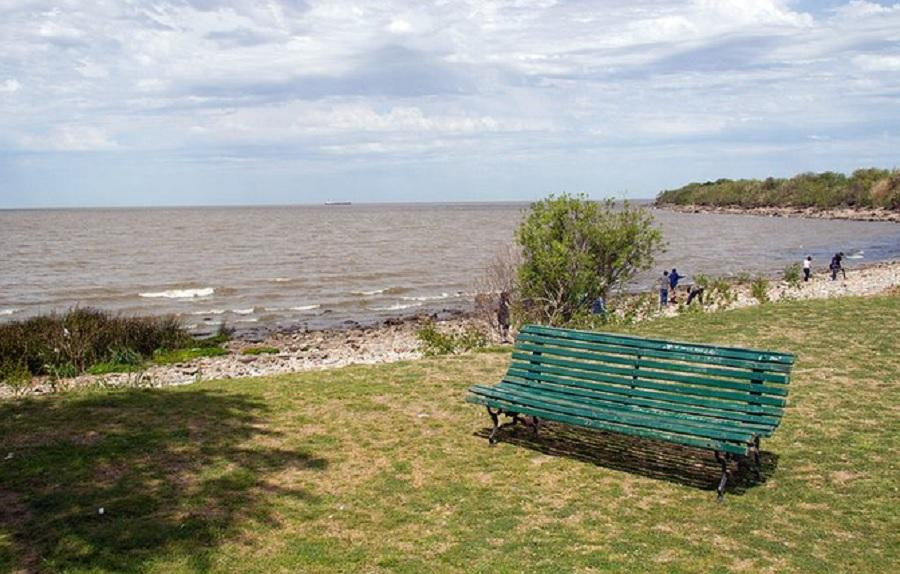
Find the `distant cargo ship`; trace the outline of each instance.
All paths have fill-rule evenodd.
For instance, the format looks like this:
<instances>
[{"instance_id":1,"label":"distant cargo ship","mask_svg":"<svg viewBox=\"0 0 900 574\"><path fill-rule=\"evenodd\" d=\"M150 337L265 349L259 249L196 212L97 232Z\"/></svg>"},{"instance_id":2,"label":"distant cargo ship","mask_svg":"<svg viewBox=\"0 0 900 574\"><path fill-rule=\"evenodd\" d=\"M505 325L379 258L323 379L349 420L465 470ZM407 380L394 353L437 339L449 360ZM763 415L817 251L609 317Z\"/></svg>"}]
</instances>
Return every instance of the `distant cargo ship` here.
<instances>
[{"instance_id":1,"label":"distant cargo ship","mask_svg":"<svg viewBox=\"0 0 900 574\"><path fill-rule=\"evenodd\" d=\"M327 201L326 200L325 205L329 206L346 205L351 205L351 201Z\"/></svg>"}]
</instances>

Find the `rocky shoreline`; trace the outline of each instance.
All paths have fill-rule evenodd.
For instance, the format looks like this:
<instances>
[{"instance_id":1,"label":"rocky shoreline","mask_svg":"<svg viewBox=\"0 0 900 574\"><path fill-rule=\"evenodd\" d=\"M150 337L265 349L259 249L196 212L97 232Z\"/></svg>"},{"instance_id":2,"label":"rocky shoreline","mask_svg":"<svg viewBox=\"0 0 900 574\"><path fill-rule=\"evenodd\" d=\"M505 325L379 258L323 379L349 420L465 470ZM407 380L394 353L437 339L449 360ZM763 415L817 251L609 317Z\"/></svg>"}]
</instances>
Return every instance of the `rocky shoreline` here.
<instances>
[{"instance_id":1,"label":"rocky shoreline","mask_svg":"<svg viewBox=\"0 0 900 574\"><path fill-rule=\"evenodd\" d=\"M797 217L821 219L838 219L862 221L894 222L900 224L900 211L895 211L884 209L857 209L851 208L829 209L790 207L752 207L697 205L655 204L654 208L686 213L711 214L729 214L754 215L772 217Z\"/></svg>"},{"instance_id":2,"label":"rocky shoreline","mask_svg":"<svg viewBox=\"0 0 900 574\"><path fill-rule=\"evenodd\" d=\"M458 332L473 326L486 328L484 322L469 314L449 310L444 313L392 319L373 326L351 325L346 328L316 331L299 329L267 334L264 338L260 332L245 334L225 344L229 354L217 357L206 357L179 364L151 366L139 372L101 375L86 375L54 382L46 378L36 378L26 393L36 395L61 390L92 386L115 387L159 387L188 384L204 380L267 376L296 372L336 368L353 364L373 364L418 359L422 354L416 333L426 322L436 321L441 330ZM794 286L780 280L771 280L768 289L768 298L772 301L787 299L817 299L846 296L870 296L900 290L900 261L893 261L847 270L847 278L833 281L823 269L815 273L811 281ZM747 284L733 284L734 300L707 307L711 312L760 304ZM662 315L673 316L681 311L677 305L670 305L661 311L654 309L643 317L648 319ZM278 353L253 355L243 354L245 348L257 346L273 347ZM12 389L0 386L0 398L12 397Z\"/></svg>"}]
</instances>

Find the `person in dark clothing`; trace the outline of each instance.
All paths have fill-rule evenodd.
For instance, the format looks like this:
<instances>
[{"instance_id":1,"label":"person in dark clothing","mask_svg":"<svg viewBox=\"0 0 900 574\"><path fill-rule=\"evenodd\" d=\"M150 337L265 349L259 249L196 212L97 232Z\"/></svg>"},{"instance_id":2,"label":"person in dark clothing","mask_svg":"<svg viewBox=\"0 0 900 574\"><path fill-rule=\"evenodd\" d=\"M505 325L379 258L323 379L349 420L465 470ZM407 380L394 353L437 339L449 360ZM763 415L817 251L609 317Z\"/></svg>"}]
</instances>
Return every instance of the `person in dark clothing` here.
<instances>
[{"instance_id":1,"label":"person in dark clothing","mask_svg":"<svg viewBox=\"0 0 900 574\"><path fill-rule=\"evenodd\" d=\"M593 302L591 308L591 313L597 315L605 316L607 312L604 299L602 296L598 296Z\"/></svg>"},{"instance_id":2,"label":"person in dark clothing","mask_svg":"<svg viewBox=\"0 0 900 574\"><path fill-rule=\"evenodd\" d=\"M502 291L500 296L497 314L497 320L502 342L507 344L510 324L510 314L509 293L506 291Z\"/></svg>"},{"instance_id":3,"label":"person in dark clothing","mask_svg":"<svg viewBox=\"0 0 900 574\"><path fill-rule=\"evenodd\" d=\"M687 305L690 305L692 301L696 298L702 306L703 302L703 298L704 288L696 284L690 286L688 298L686 302Z\"/></svg>"},{"instance_id":4,"label":"person in dark clothing","mask_svg":"<svg viewBox=\"0 0 900 574\"><path fill-rule=\"evenodd\" d=\"M679 280L684 278L684 276L678 274L677 269L673 268L668 276L669 281L671 300L670 298L671 303L676 301L676 290Z\"/></svg>"},{"instance_id":5,"label":"person in dark clothing","mask_svg":"<svg viewBox=\"0 0 900 574\"><path fill-rule=\"evenodd\" d=\"M829 268L832 274L832 280L836 280L838 272L842 272L841 273L844 279L846 279L846 273L842 265L842 260L844 256L843 252L839 252L833 256Z\"/></svg>"}]
</instances>

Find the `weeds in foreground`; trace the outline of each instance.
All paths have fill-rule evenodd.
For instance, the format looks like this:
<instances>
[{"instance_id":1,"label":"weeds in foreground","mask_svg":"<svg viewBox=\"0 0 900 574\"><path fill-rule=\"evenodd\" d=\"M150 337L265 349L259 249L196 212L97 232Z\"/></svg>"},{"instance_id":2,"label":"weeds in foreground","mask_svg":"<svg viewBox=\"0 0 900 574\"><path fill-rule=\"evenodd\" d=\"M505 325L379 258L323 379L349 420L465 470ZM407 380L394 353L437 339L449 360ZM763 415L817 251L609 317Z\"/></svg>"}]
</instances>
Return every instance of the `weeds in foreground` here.
<instances>
[{"instance_id":1,"label":"weeds in foreground","mask_svg":"<svg viewBox=\"0 0 900 574\"><path fill-rule=\"evenodd\" d=\"M799 288L802 280L802 269L800 263L794 263L784 268L783 277L784 281L792 288Z\"/></svg>"},{"instance_id":2,"label":"weeds in foreground","mask_svg":"<svg viewBox=\"0 0 900 574\"><path fill-rule=\"evenodd\" d=\"M434 356L461 353L482 348L487 345L488 339L482 331L472 326L468 326L461 332L456 333L440 331L434 322L429 321L418 330L416 335L422 346L422 351L425 356Z\"/></svg>"},{"instance_id":3,"label":"weeds in foreground","mask_svg":"<svg viewBox=\"0 0 900 574\"><path fill-rule=\"evenodd\" d=\"M64 313L55 313L0 325L0 383L19 388L23 386L22 380L27 372L27 377L45 375L50 377L51 385L55 388L62 384L62 380L84 373L97 374L138 371L145 362L150 359L166 362L179 362L200 356L213 356L227 353L220 346L229 339L231 334L227 327L222 327L216 335L199 344L183 327L178 319L172 316L152 317L134 317L119 315L91 308L76 308Z\"/></svg>"},{"instance_id":4,"label":"weeds in foreground","mask_svg":"<svg viewBox=\"0 0 900 574\"><path fill-rule=\"evenodd\" d=\"M752 296L761 304L769 302L770 300L768 292L769 286L769 280L764 277L758 276L750 283L750 291Z\"/></svg>"}]
</instances>

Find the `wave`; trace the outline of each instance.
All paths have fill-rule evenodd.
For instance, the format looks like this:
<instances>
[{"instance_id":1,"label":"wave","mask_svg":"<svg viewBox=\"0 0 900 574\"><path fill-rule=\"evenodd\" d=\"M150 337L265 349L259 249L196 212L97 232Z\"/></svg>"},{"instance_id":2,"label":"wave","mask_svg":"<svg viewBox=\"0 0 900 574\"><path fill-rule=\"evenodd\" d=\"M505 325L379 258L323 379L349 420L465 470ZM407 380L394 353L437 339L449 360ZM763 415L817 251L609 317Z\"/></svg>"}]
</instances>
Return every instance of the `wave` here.
<instances>
[{"instance_id":1,"label":"wave","mask_svg":"<svg viewBox=\"0 0 900 574\"><path fill-rule=\"evenodd\" d=\"M425 296L413 297L415 296L405 297L406 296L401 297L402 300L413 301L423 301L421 302L429 301L433 301L446 299L451 297L451 295L445 292L439 295L429 296Z\"/></svg>"},{"instance_id":2,"label":"wave","mask_svg":"<svg viewBox=\"0 0 900 574\"><path fill-rule=\"evenodd\" d=\"M407 292L411 289L402 287L386 287L386 288L367 290L351 291L350 294L358 296L370 296L388 294L398 294Z\"/></svg>"},{"instance_id":3,"label":"wave","mask_svg":"<svg viewBox=\"0 0 900 574\"><path fill-rule=\"evenodd\" d=\"M216 289L209 287L204 288L194 289L175 289L156 292L151 292L139 293L139 297L150 298L184 299L206 297L213 295Z\"/></svg>"},{"instance_id":4,"label":"wave","mask_svg":"<svg viewBox=\"0 0 900 574\"><path fill-rule=\"evenodd\" d=\"M307 311L317 309L321 307L321 305L317 304L312 304L310 305L290 307L289 309L293 311Z\"/></svg>"},{"instance_id":5,"label":"wave","mask_svg":"<svg viewBox=\"0 0 900 574\"><path fill-rule=\"evenodd\" d=\"M190 315L220 315L225 313L227 311L224 309L209 309L211 310L199 311L195 311L190 313Z\"/></svg>"},{"instance_id":6,"label":"wave","mask_svg":"<svg viewBox=\"0 0 900 574\"><path fill-rule=\"evenodd\" d=\"M231 310L232 313L240 315L248 315L253 313L254 312L254 308L252 306L251 308L243 309L235 309Z\"/></svg>"},{"instance_id":7,"label":"wave","mask_svg":"<svg viewBox=\"0 0 900 574\"><path fill-rule=\"evenodd\" d=\"M372 296L386 293L388 291L388 287L383 289L379 289L364 291L352 291L351 294L359 296Z\"/></svg>"},{"instance_id":8,"label":"wave","mask_svg":"<svg viewBox=\"0 0 900 574\"><path fill-rule=\"evenodd\" d=\"M423 304L421 302L404 304L399 302L386 307L373 307L370 309L377 311L396 311L410 308L419 307Z\"/></svg>"},{"instance_id":9,"label":"wave","mask_svg":"<svg viewBox=\"0 0 900 574\"><path fill-rule=\"evenodd\" d=\"M20 310L16 308L8 308L6 309L0 309L0 316L7 316L12 315Z\"/></svg>"}]
</instances>

